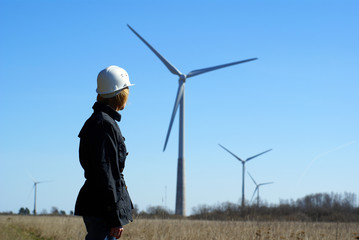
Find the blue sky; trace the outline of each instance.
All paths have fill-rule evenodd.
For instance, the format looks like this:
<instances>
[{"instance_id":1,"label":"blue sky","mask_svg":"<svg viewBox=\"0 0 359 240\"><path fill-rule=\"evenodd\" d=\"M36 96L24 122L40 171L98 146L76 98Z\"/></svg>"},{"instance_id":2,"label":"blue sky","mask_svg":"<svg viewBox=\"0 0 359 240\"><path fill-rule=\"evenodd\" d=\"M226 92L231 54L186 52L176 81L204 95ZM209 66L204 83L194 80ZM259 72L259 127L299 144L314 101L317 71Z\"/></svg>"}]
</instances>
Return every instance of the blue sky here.
<instances>
[{"instance_id":1,"label":"blue sky","mask_svg":"<svg viewBox=\"0 0 359 240\"><path fill-rule=\"evenodd\" d=\"M39 1L20 1L0 0L0 111L0 211L18 211L21 206L33 209L32 177L38 181L52 181L38 185L38 212L55 206L68 212L73 209L77 194L84 181L83 172L78 161L78 133L86 119L90 116L96 96L96 78L99 71L110 65L117 65L126 69L135 86L131 88L129 102L122 114L120 125L130 153L126 164L125 177L133 201L143 210L152 205L162 205L174 210L178 143L178 116L175 120L166 152L162 150L178 85L177 80L145 45L126 27L128 23L177 68L185 74L193 70L254 57L259 60L192 77L186 81L185 144L187 212L200 204L214 204L228 201L239 203L241 195L241 163L219 147L219 142L241 158L246 158L271 148L274 150L248 162L247 169L257 182L275 182L261 188L261 197L269 203L278 203L280 199L296 199L312 193L325 192L353 192L359 196L357 174L359 167L359 82L359 28L359 1L243 1ZM246 199L250 199L256 185L246 175Z\"/></svg>"}]
</instances>

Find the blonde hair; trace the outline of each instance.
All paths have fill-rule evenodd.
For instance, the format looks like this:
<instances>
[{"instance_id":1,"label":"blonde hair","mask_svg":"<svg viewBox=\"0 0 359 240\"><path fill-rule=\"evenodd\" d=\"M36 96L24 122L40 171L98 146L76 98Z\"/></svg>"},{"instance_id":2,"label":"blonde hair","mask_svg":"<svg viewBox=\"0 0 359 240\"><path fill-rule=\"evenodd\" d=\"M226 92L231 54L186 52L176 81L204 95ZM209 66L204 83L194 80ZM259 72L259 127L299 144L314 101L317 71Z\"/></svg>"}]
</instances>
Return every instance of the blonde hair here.
<instances>
[{"instance_id":1,"label":"blonde hair","mask_svg":"<svg viewBox=\"0 0 359 240\"><path fill-rule=\"evenodd\" d=\"M120 91L120 93L115 96L111 98L106 98L102 97L99 93L97 96L97 101L100 102L106 103L111 106L111 107L117 111L119 110L123 110L125 106L128 99L129 94L129 90L128 88L124 88L124 89Z\"/></svg>"}]
</instances>

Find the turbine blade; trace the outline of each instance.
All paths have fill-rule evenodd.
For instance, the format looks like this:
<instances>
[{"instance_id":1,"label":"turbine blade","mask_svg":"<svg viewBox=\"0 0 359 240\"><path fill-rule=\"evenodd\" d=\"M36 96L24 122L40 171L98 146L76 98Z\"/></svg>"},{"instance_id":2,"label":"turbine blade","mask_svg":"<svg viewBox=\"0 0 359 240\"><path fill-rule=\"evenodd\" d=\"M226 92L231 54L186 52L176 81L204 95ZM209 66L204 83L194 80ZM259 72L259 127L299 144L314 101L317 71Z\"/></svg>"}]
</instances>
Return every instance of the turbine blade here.
<instances>
[{"instance_id":1,"label":"turbine blade","mask_svg":"<svg viewBox=\"0 0 359 240\"><path fill-rule=\"evenodd\" d=\"M246 162L244 161L237 156L226 148L220 144L218 144L218 145L228 152L237 159L243 163Z\"/></svg>"},{"instance_id":2,"label":"turbine blade","mask_svg":"<svg viewBox=\"0 0 359 240\"><path fill-rule=\"evenodd\" d=\"M172 114L169 126L167 133L167 134L164 146L163 151L165 151L169 137L173 123L178 107L178 106L183 95L184 89L184 83L182 80L181 83L179 86L176 98L175 103Z\"/></svg>"},{"instance_id":3,"label":"turbine blade","mask_svg":"<svg viewBox=\"0 0 359 240\"><path fill-rule=\"evenodd\" d=\"M258 185L255 189L255 192L254 190L253 194L251 198L251 202L253 200L253 196L254 198L256 191L257 193L258 187Z\"/></svg>"},{"instance_id":4,"label":"turbine blade","mask_svg":"<svg viewBox=\"0 0 359 240\"><path fill-rule=\"evenodd\" d=\"M35 185L33 185L30 192L29 193L27 199L29 199L30 195L32 195L33 190L34 192Z\"/></svg>"},{"instance_id":5,"label":"turbine blade","mask_svg":"<svg viewBox=\"0 0 359 240\"><path fill-rule=\"evenodd\" d=\"M55 182L52 180L48 180L44 181L38 181L37 184L42 183Z\"/></svg>"},{"instance_id":6,"label":"turbine blade","mask_svg":"<svg viewBox=\"0 0 359 240\"><path fill-rule=\"evenodd\" d=\"M248 59L235 62L225 64L211 67L202 69L194 70L187 74L187 78L195 76L201 74L211 71L213 71L222 68L234 65L251 61L256 60L258 59L256 58L250 58L252 59Z\"/></svg>"},{"instance_id":7,"label":"turbine blade","mask_svg":"<svg viewBox=\"0 0 359 240\"><path fill-rule=\"evenodd\" d=\"M257 187L257 184L254 179L248 171L247 172Z\"/></svg>"},{"instance_id":8,"label":"turbine blade","mask_svg":"<svg viewBox=\"0 0 359 240\"><path fill-rule=\"evenodd\" d=\"M270 149L261 153L251 157L245 160L248 161L254 158L266 153L272 150L273 149Z\"/></svg>"},{"instance_id":9,"label":"turbine blade","mask_svg":"<svg viewBox=\"0 0 359 240\"><path fill-rule=\"evenodd\" d=\"M275 182L266 182L268 183L262 183L258 185L260 186L269 184L273 184Z\"/></svg>"},{"instance_id":10,"label":"turbine blade","mask_svg":"<svg viewBox=\"0 0 359 240\"><path fill-rule=\"evenodd\" d=\"M167 60L159 53L144 39L129 25L127 23L127 25L133 33L139 37L153 52L165 65L169 70L172 73L179 76L181 75L181 72L178 70Z\"/></svg>"}]
</instances>

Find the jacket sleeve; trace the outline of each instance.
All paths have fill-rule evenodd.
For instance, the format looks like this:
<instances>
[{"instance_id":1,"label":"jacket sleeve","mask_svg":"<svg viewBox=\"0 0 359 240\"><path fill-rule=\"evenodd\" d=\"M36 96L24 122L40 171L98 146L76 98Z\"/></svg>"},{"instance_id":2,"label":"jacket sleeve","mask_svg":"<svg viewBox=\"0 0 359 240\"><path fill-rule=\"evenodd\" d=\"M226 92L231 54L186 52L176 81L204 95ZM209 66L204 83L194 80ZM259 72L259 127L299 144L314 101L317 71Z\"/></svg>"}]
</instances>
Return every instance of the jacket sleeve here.
<instances>
[{"instance_id":1,"label":"jacket sleeve","mask_svg":"<svg viewBox=\"0 0 359 240\"><path fill-rule=\"evenodd\" d=\"M115 227L122 226L120 219L118 210L116 206L119 199L117 199L116 188L115 175L120 174L119 170L118 161L118 146L115 133L113 127L105 124L103 130L100 134L98 139L99 143L98 156L97 155L98 163L97 170L99 182L103 191L103 195L105 216L106 221L110 227Z\"/></svg>"}]
</instances>

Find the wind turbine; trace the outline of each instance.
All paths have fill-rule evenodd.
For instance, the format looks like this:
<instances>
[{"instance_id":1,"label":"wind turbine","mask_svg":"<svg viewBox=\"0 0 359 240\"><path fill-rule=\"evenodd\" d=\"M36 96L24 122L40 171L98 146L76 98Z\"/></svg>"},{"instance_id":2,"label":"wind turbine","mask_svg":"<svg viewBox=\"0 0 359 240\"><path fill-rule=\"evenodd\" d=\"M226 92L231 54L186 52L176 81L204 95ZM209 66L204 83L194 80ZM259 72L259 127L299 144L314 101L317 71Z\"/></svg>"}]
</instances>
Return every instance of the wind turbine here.
<instances>
[{"instance_id":1,"label":"wind turbine","mask_svg":"<svg viewBox=\"0 0 359 240\"><path fill-rule=\"evenodd\" d=\"M270 182L257 184L254 179L249 172L247 172L253 181L256 186L256 187L253 193L251 200L252 201L255 194L257 191L257 207L259 207L259 187L263 185L272 184L275 182Z\"/></svg>"},{"instance_id":2,"label":"wind turbine","mask_svg":"<svg viewBox=\"0 0 359 240\"><path fill-rule=\"evenodd\" d=\"M272 149L267 150L263 152L248 158L245 160L243 160L231 152L226 148L220 144L218 145L228 152L242 163L242 204L241 202L242 209L245 205L245 196L244 192L245 180L245 163L256 157L257 157L272 150Z\"/></svg>"},{"instance_id":3,"label":"wind turbine","mask_svg":"<svg viewBox=\"0 0 359 240\"><path fill-rule=\"evenodd\" d=\"M32 179L34 183L33 190L34 188L34 207L33 214L35 215L37 214L36 209L37 192L37 184L49 182L51 181L36 181L33 179Z\"/></svg>"},{"instance_id":4,"label":"wind turbine","mask_svg":"<svg viewBox=\"0 0 359 240\"><path fill-rule=\"evenodd\" d=\"M162 62L168 69L172 74L179 76L179 85L171 118L164 146L163 151L165 151L170 134L173 122L178 108L180 108L179 125L179 148L178 155L177 178L176 201L176 205L175 214L185 216L185 172L184 166L185 162L184 153L184 109L185 111L184 99L185 85L186 79L191 77L211 71L230 66L251 61L255 60L258 58L253 58L230 63L225 64L202 69L194 70L187 74L183 74L176 68L158 52L144 39L131 27L127 25L134 34L142 40Z\"/></svg>"}]
</instances>

